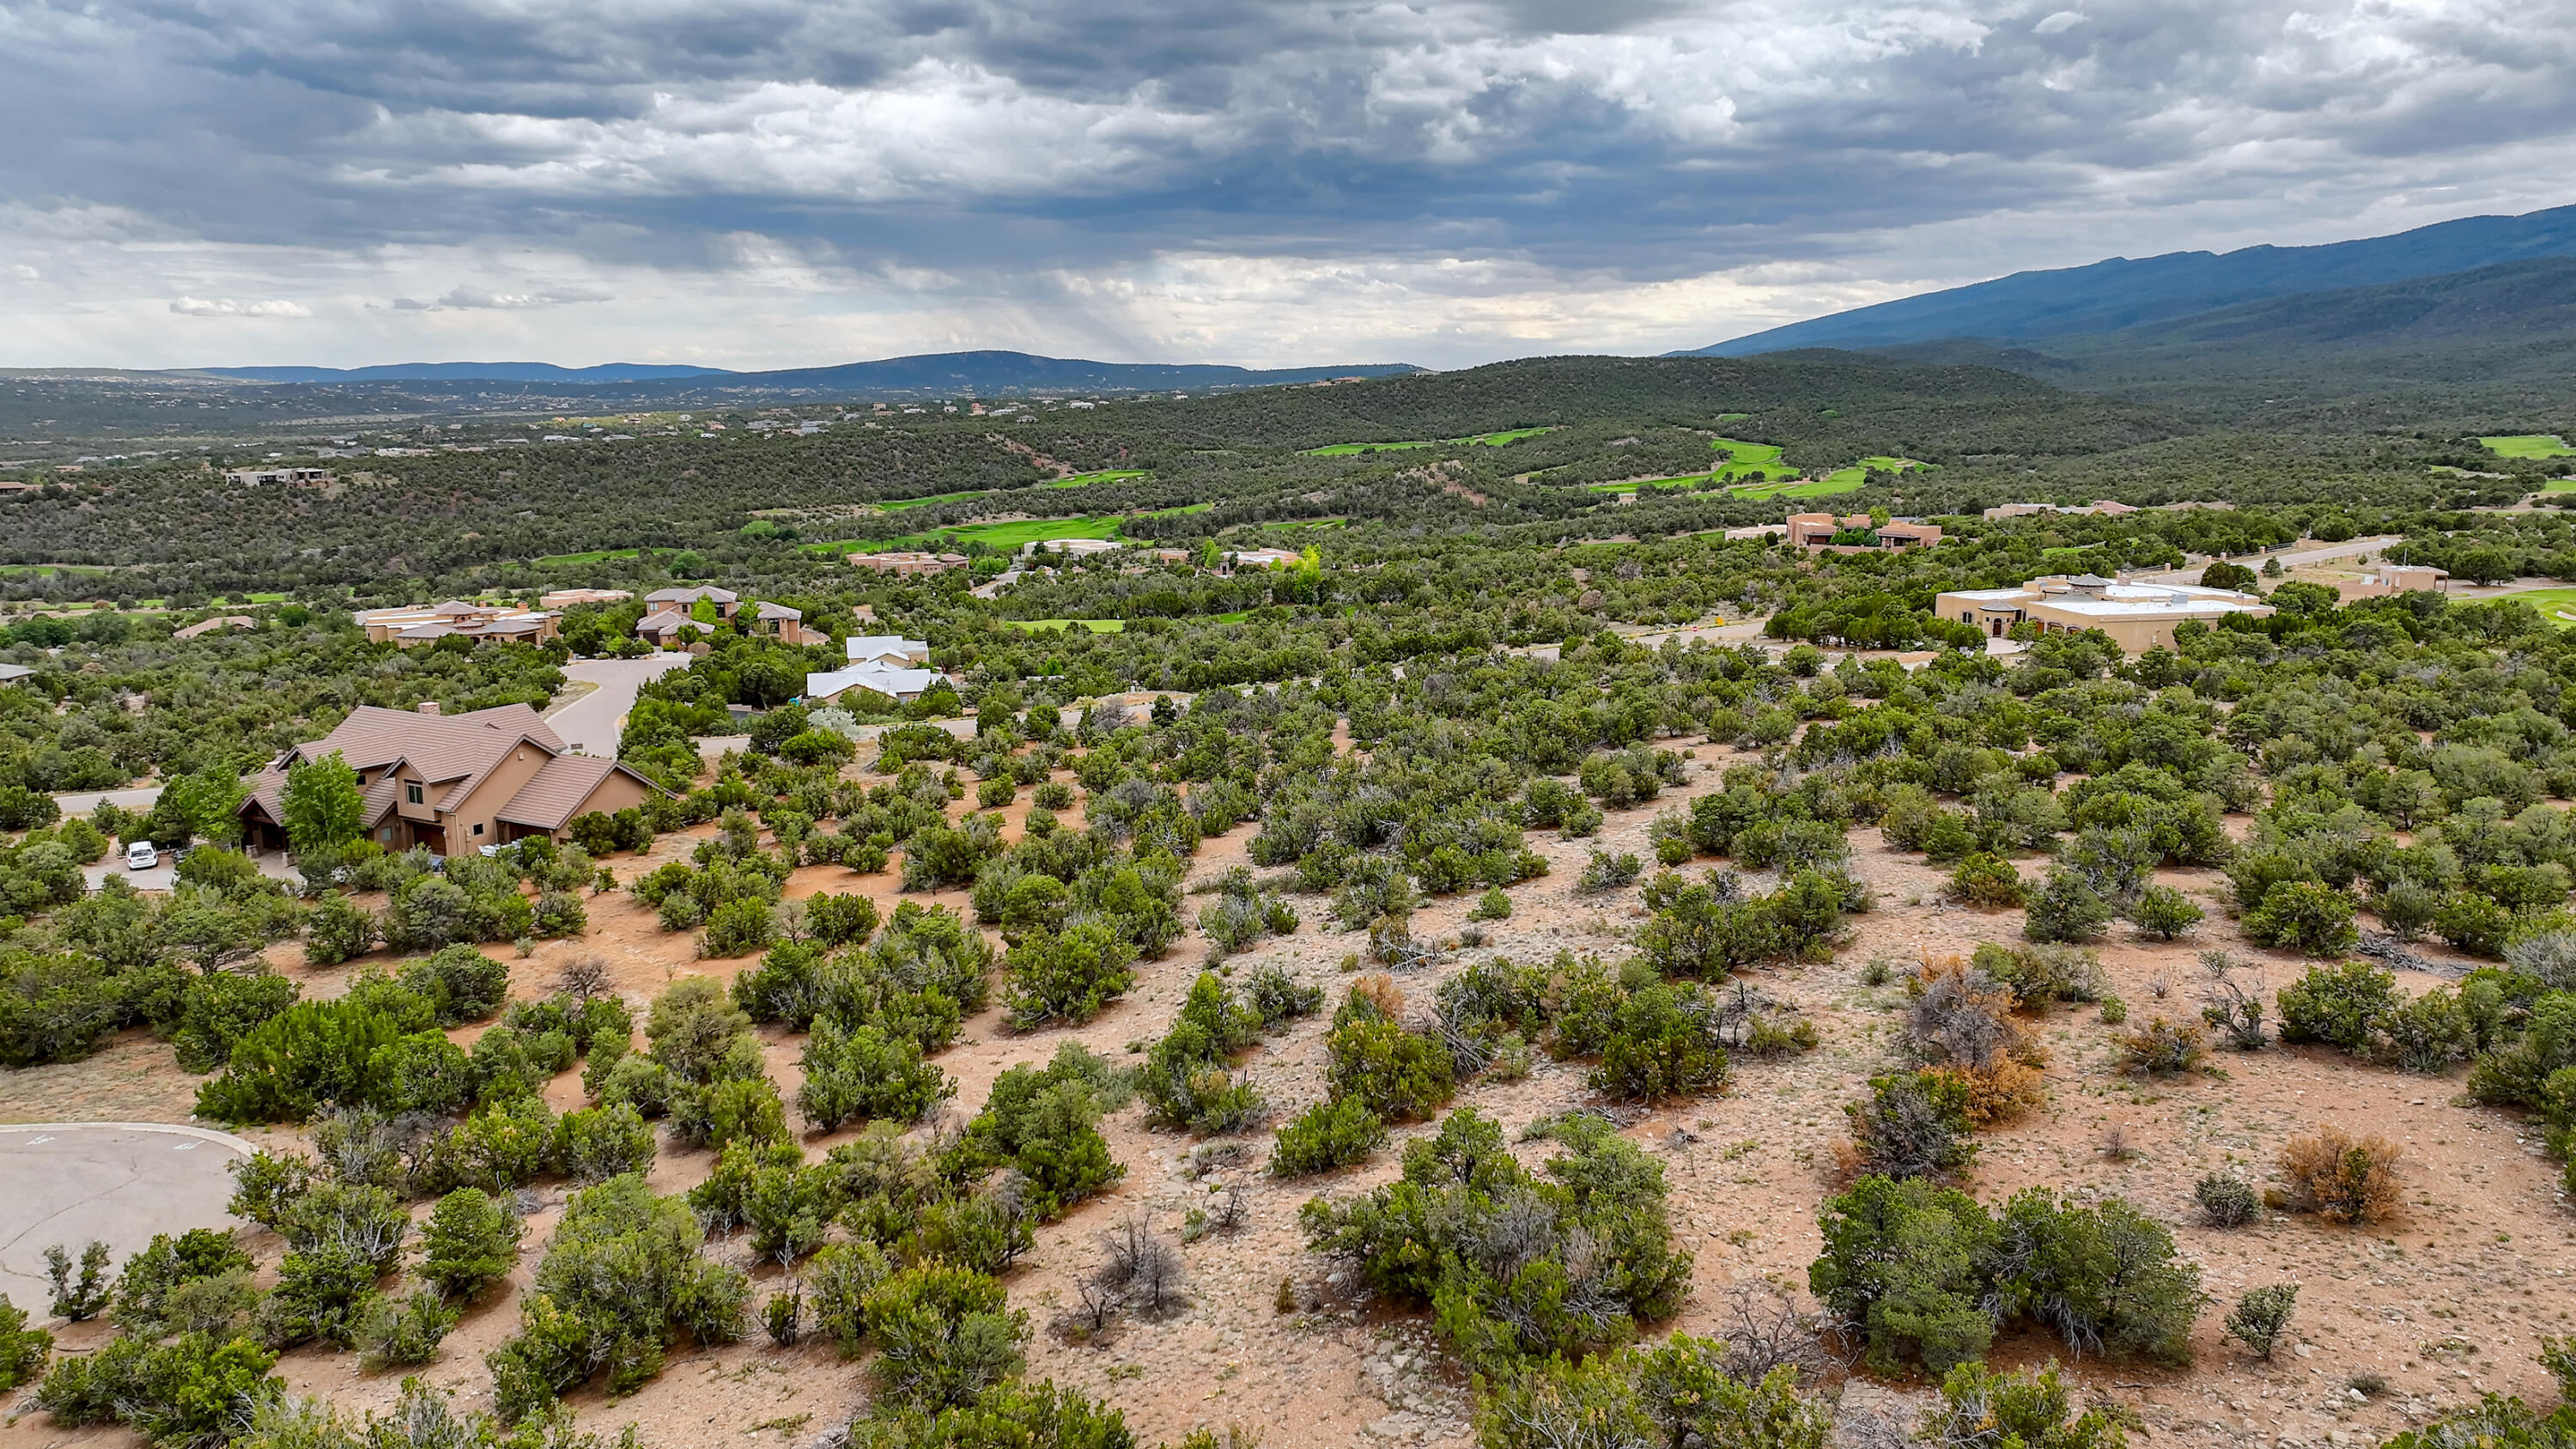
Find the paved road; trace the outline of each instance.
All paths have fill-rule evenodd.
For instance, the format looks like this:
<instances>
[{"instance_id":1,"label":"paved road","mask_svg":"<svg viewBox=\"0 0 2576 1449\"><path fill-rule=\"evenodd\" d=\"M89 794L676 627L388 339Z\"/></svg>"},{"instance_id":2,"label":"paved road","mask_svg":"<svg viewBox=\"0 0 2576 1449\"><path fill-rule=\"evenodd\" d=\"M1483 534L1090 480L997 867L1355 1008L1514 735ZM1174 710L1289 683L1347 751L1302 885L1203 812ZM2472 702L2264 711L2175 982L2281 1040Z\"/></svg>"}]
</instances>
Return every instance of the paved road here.
<instances>
[{"instance_id":1,"label":"paved road","mask_svg":"<svg viewBox=\"0 0 2576 1449\"><path fill-rule=\"evenodd\" d=\"M140 813L148 813L162 793L162 785L154 785L99 792L57 794L54 798L65 817L90 815L103 801L112 801L121 808Z\"/></svg>"},{"instance_id":2,"label":"paved road","mask_svg":"<svg viewBox=\"0 0 2576 1449\"><path fill-rule=\"evenodd\" d=\"M547 723L574 749L601 756L614 756L625 719L642 684L670 670L687 665L693 657L683 652L665 652L634 659L574 660L562 667L569 680L593 683L599 687L548 716Z\"/></svg>"},{"instance_id":3,"label":"paved road","mask_svg":"<svg viewBox=\"0 0 2576 1449\"><path fill-rule=\"evenodd\" d=\"M2385 535L2290 550L2275 554L2245 554L2231 561L2260 570L2265 559L2277 559L2284 570L2379 552L2404 541L2401 535ZM2196 583L2212 559L2183 569L2138 576L2139 581L2167 583Z\"/></svg>"},{"instance_id":4,"label":"paved road","mask_svg":"<svg viewBox=\"0 0 2576 1449\"><path fill-rule=\"evenodd\" d=\"M251 1145L226 1134L195 1128L123 1123L0 1127L0 1290L40 1321L51 1298L42 1256L46 1246L63 1242L75 1256L89 1240L107 1241L119 1266L158 1233L177 1234L196 1227L228 1228L234 1225L224 1210L233 1186L226 1164L251 1153Z\"/></svg>"}]
</instances>

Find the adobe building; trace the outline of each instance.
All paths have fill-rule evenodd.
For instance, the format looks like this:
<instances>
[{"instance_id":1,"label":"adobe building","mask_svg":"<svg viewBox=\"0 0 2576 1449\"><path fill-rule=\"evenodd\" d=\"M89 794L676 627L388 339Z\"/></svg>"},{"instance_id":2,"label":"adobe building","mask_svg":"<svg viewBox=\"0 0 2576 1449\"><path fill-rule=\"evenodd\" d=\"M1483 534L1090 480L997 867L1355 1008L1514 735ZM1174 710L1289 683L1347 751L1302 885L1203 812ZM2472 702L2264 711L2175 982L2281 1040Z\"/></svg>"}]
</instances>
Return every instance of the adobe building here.
<instances>
[{"instance_id":1,"label":"adobe building","mask_svg":"<svg viewBox=\"0 0 2576 1449\"><path fill-rule=\"evenodd\" d=\"M2043 632L2101 630L2126 653L2135 654L2173 643L2175 626L2190 619L2214 626L2230 613L2267 618L2277 611L2255 595L2197 585L2128 583L2087 574L2041 576L2014 588L1948 591L1936 596L1935 616L1977 626L1991 638L2005 637L2016 624L2033 621Z\"/></svg>"}]
</instances>

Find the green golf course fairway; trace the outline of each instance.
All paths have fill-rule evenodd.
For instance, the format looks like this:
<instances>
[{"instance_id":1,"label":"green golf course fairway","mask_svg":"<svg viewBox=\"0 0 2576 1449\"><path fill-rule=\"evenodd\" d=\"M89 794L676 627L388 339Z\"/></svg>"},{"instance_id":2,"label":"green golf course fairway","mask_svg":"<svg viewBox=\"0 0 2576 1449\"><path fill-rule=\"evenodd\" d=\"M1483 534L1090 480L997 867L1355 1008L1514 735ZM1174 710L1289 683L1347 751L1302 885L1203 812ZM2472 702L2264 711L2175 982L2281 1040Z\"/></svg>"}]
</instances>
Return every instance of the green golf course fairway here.
<instances>
[{"instance_id":1,"label":"green golf course fairway","mask_svg":"<svg viewBox=\"0 0 2576 1449\"><path fill-rule=\"evenodd\" d=\"M2576 457L2576 448L2572 448L2562 439L2554 435L2512 435L2481 437L2477 441L2501 457L2542 459L2560 457Z\"/></svg>"}]
</instances>

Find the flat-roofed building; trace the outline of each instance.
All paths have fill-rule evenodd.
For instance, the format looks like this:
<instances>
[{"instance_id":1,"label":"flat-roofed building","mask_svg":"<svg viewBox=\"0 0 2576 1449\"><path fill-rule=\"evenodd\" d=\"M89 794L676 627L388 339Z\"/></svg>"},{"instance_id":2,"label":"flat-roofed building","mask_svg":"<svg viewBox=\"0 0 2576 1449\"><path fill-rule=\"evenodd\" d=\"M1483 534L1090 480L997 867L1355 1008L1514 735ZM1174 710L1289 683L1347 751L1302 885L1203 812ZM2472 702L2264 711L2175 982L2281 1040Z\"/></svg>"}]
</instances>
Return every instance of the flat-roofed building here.
<instances>
[{"instance_id":1,"label":"flat-roofed building","mask_svg":"<svg viewBox=\"0 0 2576 1449\"><path fill-rule=\"evenodd\" d=\"M405 649L452 636L464 636L478 643L493 642L541 643L557 636L558 615L546 610L530 609L514 604L491 604L452 600L432 606L390 608L359 611L353 616L372 643L392 642Z\"/></svg>"},{"instance_id":2,"label":"flat-roofed building","mask_svg":"<svg viewBox=\"0 0 2576 1449\"><path fill-rule=\"evenodd\" d=\"M2197 585L2130 583L2088 575L2045 575L2013 588L1949 591L1936 596L1936 616L1975 625L1991 637L2003 637L2020 622L2035 622L2043 632L2101 630L2128 654L2172 644L2176 626L2189 619L2213 626L2231 613L2266 618L2276 610L2255 595Z\"/></svg>"}]
</instances>

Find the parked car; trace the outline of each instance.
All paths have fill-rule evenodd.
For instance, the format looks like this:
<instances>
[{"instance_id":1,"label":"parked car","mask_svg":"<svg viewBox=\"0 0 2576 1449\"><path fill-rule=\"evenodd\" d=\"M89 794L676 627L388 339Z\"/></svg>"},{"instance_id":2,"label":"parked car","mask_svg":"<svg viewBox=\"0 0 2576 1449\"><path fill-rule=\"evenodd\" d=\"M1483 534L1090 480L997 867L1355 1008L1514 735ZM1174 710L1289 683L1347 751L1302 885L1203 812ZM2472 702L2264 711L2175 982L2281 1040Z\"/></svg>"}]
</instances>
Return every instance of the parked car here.
<instances>
[{"instance_id":1,"label":"parked car","mask_svg":"<svg viewBox=\"0 0 2576 1449\"><path fill-rule=\"evenodd\" d=\"M130 842L125 849L125 866L128 871L139 871L153 869L159 864L159 853L149 840Z\"/></svg>"}]
</instances>

